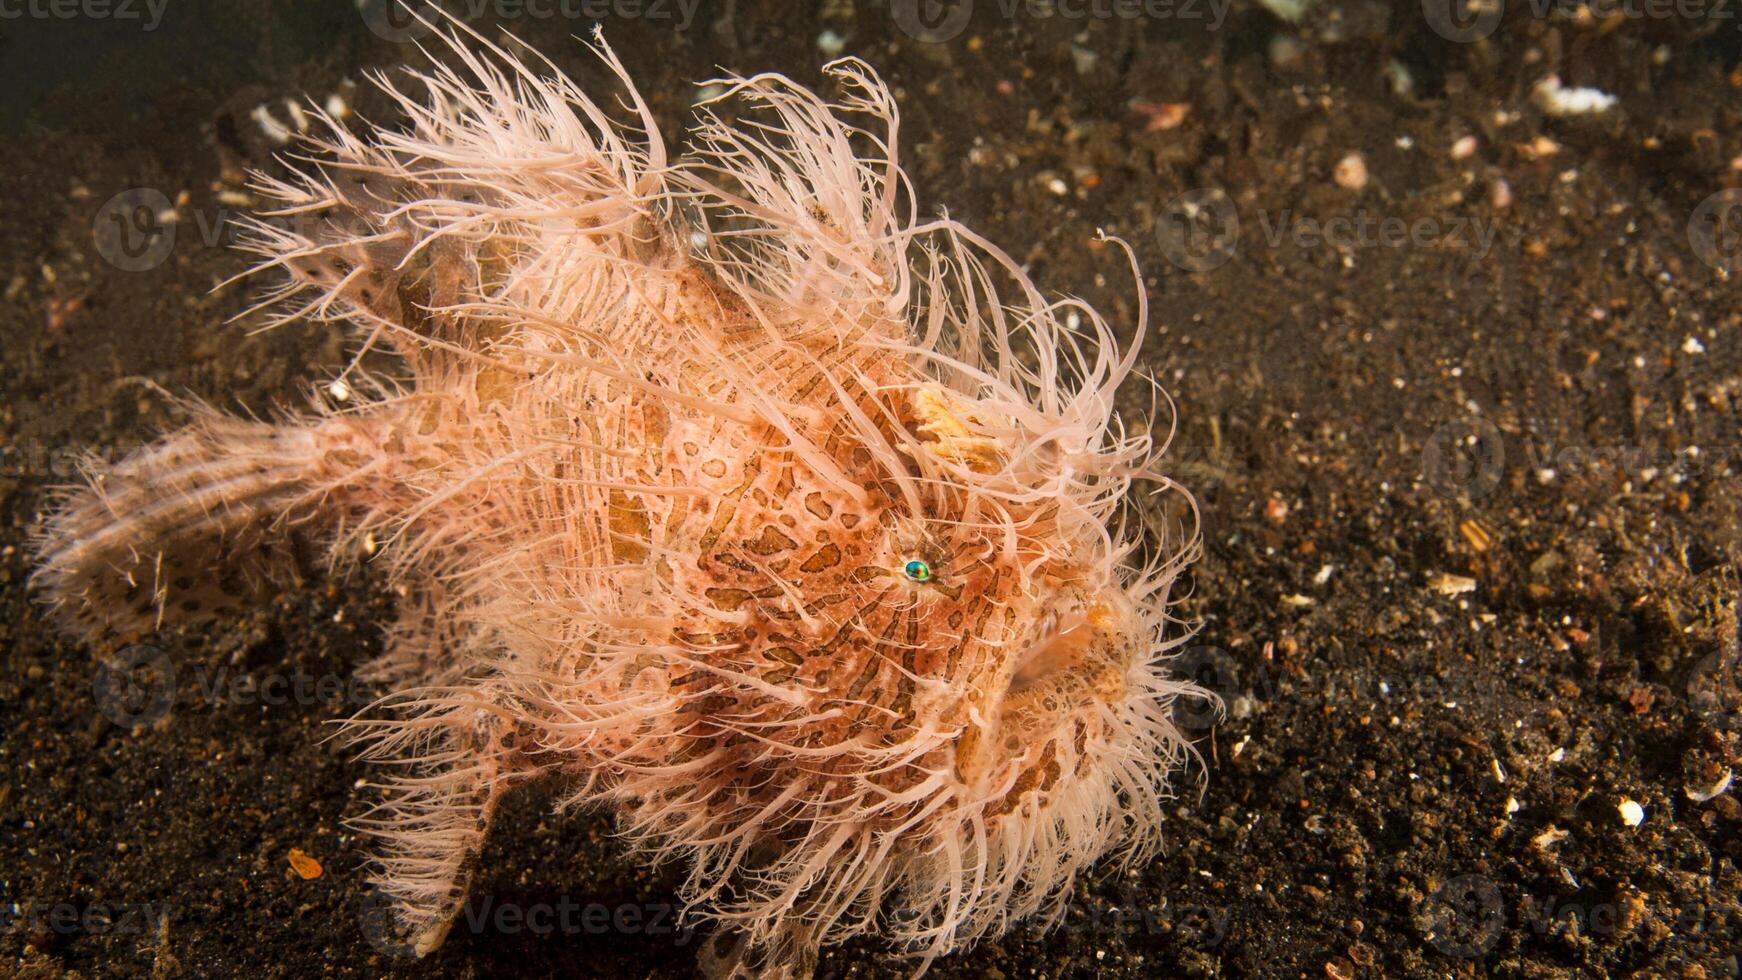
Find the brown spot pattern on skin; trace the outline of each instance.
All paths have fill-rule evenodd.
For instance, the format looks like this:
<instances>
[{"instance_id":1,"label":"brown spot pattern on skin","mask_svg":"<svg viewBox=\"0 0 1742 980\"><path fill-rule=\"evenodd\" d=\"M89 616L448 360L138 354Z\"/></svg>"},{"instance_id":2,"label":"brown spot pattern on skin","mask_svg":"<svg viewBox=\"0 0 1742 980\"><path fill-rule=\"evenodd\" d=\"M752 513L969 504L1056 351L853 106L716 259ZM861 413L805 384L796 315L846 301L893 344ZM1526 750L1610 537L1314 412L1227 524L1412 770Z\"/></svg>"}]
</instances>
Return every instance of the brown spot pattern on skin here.
<instances>
[{"instance_id":1,"label":"brown spot pattern on skin","mask_svg":"<svg viewBox=\"0 0 1742 980\"><path fill-rule=\"evenodd\" d=\"M833 515L833 508L821 492L812 492L805 495L805 509L820 521L828 521Z\"/></svg>"},{"instance_id":2,"label":"brown spot pattern on skin","mask_svg":"<svg viewBox=\"0 0 1742 980\"><path fill-rule=\"evenodd\" d=\"M815 574L837 566L841 560L841 549L836 545L830 542L817 551L800 566L800 570L807 573Z\"/></svg>"},{"instance_id":3,"label":"brown spot pattern on skin","mask_svg":"<svg viewBox=\"0 0 1742 980\"><path fill-rule=\"evenodd\" d=\"M738 610L752 598L752 594L742 589L712 587L706 590L704 594L713 602L716 608L729 612L734 612Z\"/></svg>"},{"instance_id":4,"label":"brown spot pattern on skin","mask_svg":"<svg viewBox=\"0 0 1742 980\"><path fill-rule=\"evenodd\" d=\"M760 536L746 547L751 551L762 556L768 556L797 548L799 543L773 527L769 526L764 528Z\"/></svg>"},{"instance_id":5,"label":"brown spot pattern on skin","mask_svg":"<svg viewBox=\"0 0 1742 980\"><path fill-rule=\"evenodd\" d=\"M1031 792L1045 792L1056 783L1061 773L1056 757L1056 743L1050 740L1045 743L1038 762L1024 769L1009 792L997 802L987 808L987 817L997 817L1011 812L1019 806L1023 797Z\"/></svg>"},{"instance_id":6,"label":"brown spot pattern on skin","mask_svg":"<svg viewBox=\"0 0 1742 980\"><path fill-rule=\"evenodd\" d=\"M649 520L645 506L639 498L631 498L620 490L611 489L608 500L608 522L612 537L610 547L613 558L622 563L638 562L644 559L648 552L645 544L650 526Z\"/></svg>"}]
</instances>

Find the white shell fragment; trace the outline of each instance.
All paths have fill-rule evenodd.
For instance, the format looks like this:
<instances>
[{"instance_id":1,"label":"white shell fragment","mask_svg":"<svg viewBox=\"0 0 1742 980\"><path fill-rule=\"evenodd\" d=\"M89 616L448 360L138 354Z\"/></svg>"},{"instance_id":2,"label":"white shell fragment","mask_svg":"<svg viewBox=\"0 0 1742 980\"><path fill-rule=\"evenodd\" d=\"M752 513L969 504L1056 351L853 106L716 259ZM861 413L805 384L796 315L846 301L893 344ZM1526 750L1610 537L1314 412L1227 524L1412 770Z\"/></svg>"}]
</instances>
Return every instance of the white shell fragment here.
<instances>
[{"instance_id":1,"label":"white shell fragment","mask_svg":"<svg viewBox=\"0 0 1742 980\"><path fill-rule=\"evenodd\" d=\"M1705 803L1725 793L1730 789L1733 779L1733 770L1726 769L1720 779L1707 787L1697 787L1691 786L1685 787L1684 792L1688 799L1700 803Z\"/></svg>"},{"instance_id":2,"label":"white shell fragment","mask_svg":"<svg viewBox=\"0 0 1742 980\"><path fill-rule=\"evenodd\" d=\"M1617 808L1623 822L1630 827L1637 827L1645 820L1645 813L1643 807L1638 803L1630 799L1624 799Z\"/></svg>"},{"instance_id":3,"label":"white shell fragment","mask_svg":"<svg viewBox=\"0 0 1742 980\"><path fill-rule=\"evenodd\" d=\"M1563 86L1558 75L1551 74L1537 83L1532 92L1533 101L1547 115L1558 117L1587 115L1605 112L1618 105L1618 97L1594 88Z\"/></svg>"}]
</instances>

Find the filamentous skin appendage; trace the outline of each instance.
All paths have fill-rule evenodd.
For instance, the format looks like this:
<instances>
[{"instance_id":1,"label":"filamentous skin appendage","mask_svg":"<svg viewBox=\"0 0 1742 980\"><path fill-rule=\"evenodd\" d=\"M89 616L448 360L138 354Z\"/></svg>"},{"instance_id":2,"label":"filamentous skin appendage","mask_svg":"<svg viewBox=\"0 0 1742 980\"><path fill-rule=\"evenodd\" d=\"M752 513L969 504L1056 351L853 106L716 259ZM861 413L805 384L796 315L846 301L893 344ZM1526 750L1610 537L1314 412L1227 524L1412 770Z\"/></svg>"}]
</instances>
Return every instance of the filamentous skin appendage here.
<instances>
[{"instance_id":1,"label":"filamentous skin appendage","mask_svg":"<svg viewBox=\"0 0 1742 980\"><path fill-rule=\"evenodd\" d=\"M1165 669L1188 631L1169 615L1169 593L1197 538L1140 519L1132 484L1191 497L1161 474L1153 435L1121 425L1114 392L1133 375L1137 340L1122 352L1108 323L1084 303L1044 300L1019 265L954 219L920 220L896 153L896 105L874 72L853 58L829 66L844 94L832 105L776 74L722 79L680 162L669 159L648 109L603 41L595 48L624 86L610 114L547 63L453 35L446 66L385 87L410 123L357 134L335 119L291 161L293 178L258 180L275 209L253 224L251 245L284 285L265 298L282 319L329 318L354 324L363 348L397 355L397 370L346 369L349 396L270 423L191 406L192 422L66 491L43 528L36 584L64 622L94 641L232 613L290 578L293 549L315 547L335 565L371 560L401 599L382 654L360 670L392 693L342 728L381 769L380 802L360 823L378 836L375 877L411 950L436 950L464 900L493 811L505 792L541 774L564 777L564 805L608 807L632 848L685 865L688 914L718 921L704 962L715 975L808 975L822 946L870 932L922 965L1027 918L1056 922L1075 880L1105 856L1138 863L1157 853L1162 805L1191 751L1171 720L1175 699L1205 694ZM1146 331L1147 305L1139 279L1136 339Z\"/></svg>"}]
</instances>

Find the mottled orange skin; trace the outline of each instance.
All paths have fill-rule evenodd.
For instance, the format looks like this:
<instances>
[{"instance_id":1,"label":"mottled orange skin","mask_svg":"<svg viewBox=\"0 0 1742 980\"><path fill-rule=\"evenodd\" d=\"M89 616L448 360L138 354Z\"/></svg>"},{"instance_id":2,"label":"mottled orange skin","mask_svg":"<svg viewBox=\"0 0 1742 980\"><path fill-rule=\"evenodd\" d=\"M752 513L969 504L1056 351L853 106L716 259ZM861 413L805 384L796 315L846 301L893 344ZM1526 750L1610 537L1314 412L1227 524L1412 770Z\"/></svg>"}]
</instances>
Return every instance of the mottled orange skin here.
<instances>
[{"instance_id":1,"label":"mottled orange skin","mask_svg":"<svg viewBox=\"0 0 1742 980\"><path fill-rule=\"evenodd\" d=\"M934 725L965 727L967 734L904 766L877 775L874 780L894 793L913 784L921 767L952 768L966 786L975 786L997 756L1049 756L1043 747L1027 745L1023 736L1045 733L1047 704L1068 705L1078 689L1118 698L1129 651L1117 649L1123 626L1104 599L1103 628L1083 644L1077 671L1011 697L1008 725L996 731L970 720L970 706L992 721L1031 635L1035 617L1014 562L983 531L957 526L950 493L938 494L925 513L910 513L887 484L890 476L853 440L840 437L818 439L849 480L868 489L857 501L778 446L715 424L705 436L680 425L666 441L667 478L708 491L705 496L647 501L665 544L700 553L697 561L672 563L672 583L713 609L743 619L735 626L696 612L683 617L671 641L704 648L773 684L807 692L813 709L840 708L839 716L784 737L798 744L842 742L873 726L884 745L908 740L921 709ZM708 716L758 717L782 706L722 697L692 701L696 738L714 738ZM971 694L967 700L941 700L918 689L917 678L952 678ZM1039 573L1060 591L1086 587L1085 571L1054 563ZM801 376L792 383L794 402L813 401L826 419L834 405L819 395L822 381ZM911 582L901 569L911 557L927 561L933 573L929 582ZM1012 794L1046 790L1057 775L1056 765L1021 784ZM672 678L673 687L703 689L711 683L705 670ZM905 405L864 405L864 413L910 415ZM1005 736L997 746L985 744L995 731ZM754 757L758 747L745 739L745 755Z\"/></svg>"}]
</instances>

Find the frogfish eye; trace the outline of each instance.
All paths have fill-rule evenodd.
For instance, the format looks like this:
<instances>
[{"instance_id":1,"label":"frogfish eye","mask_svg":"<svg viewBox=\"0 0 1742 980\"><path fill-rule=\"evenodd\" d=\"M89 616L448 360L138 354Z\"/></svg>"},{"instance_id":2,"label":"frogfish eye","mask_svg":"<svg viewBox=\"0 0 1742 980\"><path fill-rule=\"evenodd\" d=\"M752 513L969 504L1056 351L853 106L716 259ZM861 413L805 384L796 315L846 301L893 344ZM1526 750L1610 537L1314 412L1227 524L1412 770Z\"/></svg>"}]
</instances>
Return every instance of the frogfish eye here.
<instances>
[{"instance_id":1,"label":"frogfish eye","mask_svg":"<svg viewBox=\"0 0 1742 980\"><path fill-rule=\"evenodd\" d=\"M911 580L917 582L924 582L930 580L932 573L929 564L921 559L911 559L906 562L903 570L905 575Z\"/></svg>"}]
</instances>

